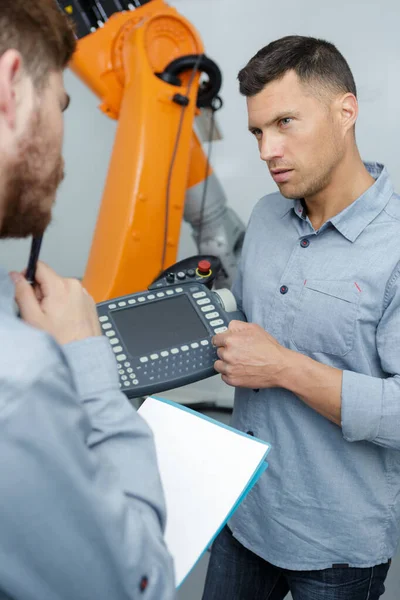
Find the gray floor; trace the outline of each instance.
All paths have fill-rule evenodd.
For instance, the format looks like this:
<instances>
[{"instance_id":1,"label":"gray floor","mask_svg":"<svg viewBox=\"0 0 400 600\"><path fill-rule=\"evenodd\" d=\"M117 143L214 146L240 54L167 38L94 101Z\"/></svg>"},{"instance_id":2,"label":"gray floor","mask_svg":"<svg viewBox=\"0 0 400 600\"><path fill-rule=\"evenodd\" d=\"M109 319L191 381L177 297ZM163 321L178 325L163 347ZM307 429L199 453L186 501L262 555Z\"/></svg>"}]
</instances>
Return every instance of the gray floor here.
<instances>
[{"instance_id":1,"label":"gray floor","mask_svg":"<svg viewBox=\"0 0 400 600\"><path fill-rule=\"evenodd\" d=\"M186 580L178 591L178 600L201 600L209 557L209 553L206 553ZM386 593L380 598L383 600L399 600L400 596L400 554L393 560L386 583ZM213 413L209 416L227 423L229 418L226 414ZM290 594L286 600L291 600ZM231 600L222 598L219 600Z\"/></svg>"}]
</instances>

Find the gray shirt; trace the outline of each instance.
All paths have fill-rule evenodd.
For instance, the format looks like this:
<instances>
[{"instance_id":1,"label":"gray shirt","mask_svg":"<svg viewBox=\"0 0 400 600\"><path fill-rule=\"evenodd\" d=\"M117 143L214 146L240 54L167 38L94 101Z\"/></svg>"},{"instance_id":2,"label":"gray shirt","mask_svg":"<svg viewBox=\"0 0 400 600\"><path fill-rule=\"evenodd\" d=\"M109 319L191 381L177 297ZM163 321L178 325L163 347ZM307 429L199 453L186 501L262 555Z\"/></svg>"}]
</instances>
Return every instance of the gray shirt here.
<instances>
[{"instance_id":1,"label":"gray shirt","mask_svg":"<svg viewBox=\"0 0 400 600\"><path fill-rule=\"evenodd\" d=\"M0 587L4 595L19 600L128 600L142 598L150 600L169 600L176 597L172 561L164 543L165 509L152 435L148 427L120 391L115 359L105 338L92 338L60 347L50 336L27 325L14 316L13 303L14 289L6 272L0 271L0 490Z\"/></svg>"},{"instance_id":2,"label":"gray shirt","mask_svg":"<svg viewBox=\"0 0 400 600\"><path fill-rule=\"evenodd\" d=\"M339 563L365 568L384 562L394 555L399 538L400 490L400 198L394 191L386 170L382 165L368 163L367 168L377 181L362 196L316 231L307 216L301 201L288 201L278 193L262 198L253 211L246 234L240 272L233 290L249 322L258 323L286 347L306 355L320 362L343 370L342 398L342 427L337 426L313 410L286 389L236 390L233 425L272 443L269 468L234 516L230 524L236 537L248 548L273 564L294 570L323 569Z\"/></svg>"}]
</instances>

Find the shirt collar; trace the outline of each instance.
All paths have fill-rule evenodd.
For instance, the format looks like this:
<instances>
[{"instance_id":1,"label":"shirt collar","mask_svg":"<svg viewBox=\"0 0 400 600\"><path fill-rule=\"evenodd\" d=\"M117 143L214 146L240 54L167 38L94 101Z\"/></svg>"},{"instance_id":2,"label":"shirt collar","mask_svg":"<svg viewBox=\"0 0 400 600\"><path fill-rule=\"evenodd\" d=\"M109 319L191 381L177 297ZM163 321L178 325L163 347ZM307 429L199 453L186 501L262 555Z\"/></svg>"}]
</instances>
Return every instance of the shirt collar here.
<instances>
[{"instance_id":1,"label":"shirt collar","mask_svg":"<svg viewBox=\"0 0 400 600\"><path fill-rule=\"evenodd\" d=\"M342 211L333 217L329 222L345 237L353 243L362 232L385 207L393 193L394 189L387 170L382 164L366 162L364 164L369 173L374 177L375 183L369 188L358 198ZM293 210L298 217L305 220L307 217L301 200L295 200Z\"/></svg>"},{"instance_id":2,"label":"shirt collar","mask_svg":"<svg viewBox=\"0 0 400 600\"><path fill-rule=\"evenodd\" d=\"M14 314L14 295L15 287L6 270L0 267L0 312L5 312L9 314Z\"/></svg>"}]
</instances>

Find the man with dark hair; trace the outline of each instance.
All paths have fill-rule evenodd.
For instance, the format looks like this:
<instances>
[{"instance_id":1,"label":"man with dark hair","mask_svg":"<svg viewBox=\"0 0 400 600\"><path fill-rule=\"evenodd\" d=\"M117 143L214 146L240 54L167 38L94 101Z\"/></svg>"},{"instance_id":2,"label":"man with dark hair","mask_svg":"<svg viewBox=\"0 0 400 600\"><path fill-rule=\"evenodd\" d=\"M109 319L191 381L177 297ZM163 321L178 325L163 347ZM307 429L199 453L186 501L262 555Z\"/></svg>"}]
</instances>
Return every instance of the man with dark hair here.
<instances>
[{"instance_id":1,"label":"man with dark hair","mask_svg":"<svg viewBox=\"0 0 400 600\"><path fill-rule=\"evenodd\" d=\"M399 540L400 506L400 201L382 164L363 163L355 142L354 129L358 113L355 82L344 58L332 44L310 37L291 36L275 41L259 51L239 73L240 90L247 100L249 129L258 142L259 151L280 191L260 199L250 218L234 293L249 323L232 322L228 331L213 338L220 357L215 366L226 383L236 387L233 426L272 443L270 467L213 545L203 600L280 600L290 591L294 600L377 600L384 591L384 582Z\"/></svg>"},{"instance_id":2,"label":"man with dark hair","mask_svg":"<svg viewBox=\"0 0 400 600\"><path fill-rule=\"evenodd\" d=\"M78 281L62 278L44 264L38 264L35 291L21 274L0 271L1 395L0 477L2 484L2 509L0 513L0 597L21 600L125 600L143 597L153 600L169 600L176 597L172 561L164 542L165 510L152 433L120 391L115 358L99 327L95 304ZM63 72L75 49L75 35L54 0L0 0L0 238L42 235L49 223L57 188L63 177L62 141L63 137L63 113L69 102L63 83ZM15 317L14 294L22 319Z\"/></svg>"}]
</instances>

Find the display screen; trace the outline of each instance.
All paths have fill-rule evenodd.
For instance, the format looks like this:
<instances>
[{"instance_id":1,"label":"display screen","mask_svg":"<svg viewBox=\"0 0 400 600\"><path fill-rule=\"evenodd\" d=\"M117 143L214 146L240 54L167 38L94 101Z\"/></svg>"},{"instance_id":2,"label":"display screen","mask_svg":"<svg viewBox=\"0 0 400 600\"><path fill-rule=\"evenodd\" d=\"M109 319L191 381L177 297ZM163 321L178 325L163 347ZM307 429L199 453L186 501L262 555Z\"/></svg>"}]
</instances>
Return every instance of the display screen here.
<instances>
[{"instance_id":1,"label":"display screen","mask_svg":"<svg viewBox=\"0 0 400 600\"><path fill-rule=\"evenodd\" d=\"M127 351L132 356L140 356L177 346L209 336L209 332L186 295L181 295L172 298L140 305L129 308L111 312L110 316L118 331L120 340L124 343Z\"/></svg>"}]
</instances>

